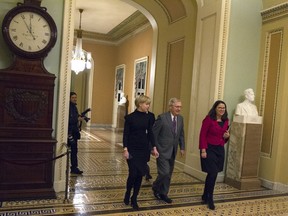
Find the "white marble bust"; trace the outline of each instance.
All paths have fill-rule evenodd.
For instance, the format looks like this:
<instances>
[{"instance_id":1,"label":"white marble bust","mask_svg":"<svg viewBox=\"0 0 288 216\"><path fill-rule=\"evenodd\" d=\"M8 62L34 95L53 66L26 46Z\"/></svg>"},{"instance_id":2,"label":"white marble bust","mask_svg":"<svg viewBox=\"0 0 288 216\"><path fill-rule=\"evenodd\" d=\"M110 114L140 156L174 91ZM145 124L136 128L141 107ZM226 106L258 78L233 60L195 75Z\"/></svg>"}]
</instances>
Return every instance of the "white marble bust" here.
<instances>
[{"instance_id":1,"label":"white marble bust","mask_svg":"<svg viewBox=\"0 0 288 216\"><path fill-rule=\"evenodd\" d=\"M120 95L120 98L119 105L123 105L126 104L127 101L126 96L125 98L123 91Z\"/></svg>"},{"instance_id":2,"label":"white marble bust","mask_svg":"<svg viewBox=\"0 0 288 216\"><path fill-rule=\"evenodd\" d=\"M235 115L244 116L258 116L258 113L256 105L253 103L255 98L255 95L253 89L249 88L244 91L245 99L242 103L237 104L236 111L235 110Z\"/></svg>"}]
</instances>

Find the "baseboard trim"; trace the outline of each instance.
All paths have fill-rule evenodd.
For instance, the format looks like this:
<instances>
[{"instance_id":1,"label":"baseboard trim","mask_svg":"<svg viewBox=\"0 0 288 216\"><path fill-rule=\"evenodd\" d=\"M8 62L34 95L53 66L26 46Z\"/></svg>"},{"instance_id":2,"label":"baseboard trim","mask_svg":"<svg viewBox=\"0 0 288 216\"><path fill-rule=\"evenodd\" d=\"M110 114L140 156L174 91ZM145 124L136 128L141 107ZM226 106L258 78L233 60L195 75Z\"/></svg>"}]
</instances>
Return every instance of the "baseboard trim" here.
<instances>
[{"instance_id":1,"label":"baseboard trim","mask_svg":"<svg viewBox=\"0 0 288 216\"><path fill-rule=\"evenodd\" d=\"M186 165L184 165L184 172L187 173L192 176L203 181L205 181L206 177L207 174L203 172L202 171ZM218 173L217 179L216 182L224 182L224 176L225 176L223 172L219 173Z\"/></svg>"},{"instance_id":2,"label":"baseboard trim","mask_svg":"<svg viewBox=\"0 0 288 216\"><path fill-rule=\"evenodd\" d=\"M54 188L55 192L61 192L65 191L65 182L66 184L65 178L64 180L56 181L54 181Z\"/></svg>"},{"instance_id":3,"label":"baseboard trim","mask_svg":"<svg viewBox=\"0 0 288 216\"><path fill-rule=\"evenodd\" d=\"M288 193L288 185L281 183L277 182L273 182L265 179L260 178L261 184L262 186L266 188L271 189L282 192Z\"/></svg>"}]
</instances>

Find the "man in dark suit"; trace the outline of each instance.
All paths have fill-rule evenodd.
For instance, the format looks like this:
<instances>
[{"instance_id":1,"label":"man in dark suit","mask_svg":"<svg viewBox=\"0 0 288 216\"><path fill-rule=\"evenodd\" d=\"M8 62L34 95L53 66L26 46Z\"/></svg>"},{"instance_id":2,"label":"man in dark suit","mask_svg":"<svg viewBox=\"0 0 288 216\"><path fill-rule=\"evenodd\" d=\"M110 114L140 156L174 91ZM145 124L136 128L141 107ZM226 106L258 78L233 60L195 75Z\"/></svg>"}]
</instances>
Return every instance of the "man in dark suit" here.
<instances>
[{"instance_id":1,"label":"man in dark suit","mask_svg":"<svg viewBox=\"0 0 288 216\"><path fill-rule=\"evenodd\" d=\"M74 92L70 92L70 100L69 113L68 132L68 142L67 142L71 149L71 155L70 153L71 163L71 174L82 175L83 171L79 170L78 165L78 155L77 157L78 149L78 141L80 138L80 134L78 122L83 120L83 117L80 116L76 105L77 105L77 94Z\"/></svg>"},{"instance_id":2,"label":"man in dark suit","mask_svg":"<svg viewBox=\"0 0 288 216\"><path fill-rule=\"evenodd\" d=\"M169 101L169 111L159 115L153 127L153 132L155 140L155 144L157 148L159 153L159 157L157 159L157 164L158 174L157 178L154 182L152 188L155 197L164 201L168 203L172 203L172 199L170 199L167 195L169 191L170 184L176 156L177 154L178 145L180 146L181 156L184 156L185 145L184 136L184 127L183 118L180 114L182 104L180 100L176 98L171 98Z\"/></svg>"}]
</instances>

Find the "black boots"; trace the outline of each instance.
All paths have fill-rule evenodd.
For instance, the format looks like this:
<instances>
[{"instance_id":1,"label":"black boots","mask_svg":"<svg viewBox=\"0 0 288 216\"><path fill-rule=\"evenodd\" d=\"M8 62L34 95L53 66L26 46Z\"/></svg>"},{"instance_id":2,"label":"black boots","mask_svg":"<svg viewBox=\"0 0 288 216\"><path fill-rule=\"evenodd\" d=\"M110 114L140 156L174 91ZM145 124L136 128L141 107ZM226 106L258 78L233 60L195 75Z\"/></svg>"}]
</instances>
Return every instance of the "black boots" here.
<instances>
[{"instance_id":1,"label":"black boots","mask_svg":"<svg viewBox=\"0 0 288 216\"><path fill-rule=\"evenodd\" d=\"M212 194L208 194L207 197L208 208L212 210L215 210L215 207L213 199L213 195Z\"/></svg>"},{"instance_id":2,"label":"black boots","mask_svg":"<svg viewBox=\"0 0 288 216\"><path fill-rule=\"evenodd\" d=\"M132 196L131 199L131 205L133 209L138 211L139 209L139 207L137 201L137 196L135 199L135 196ZM125 205L129 205L130 197L130 192L127 192L127 190L124 197L124 201Z\"/></svg>"},{"instance_id":3,"label":"black boots","mask_svg":"<svg viewBox=\"0 0 288 216\"><path fill-rule=\"evenodd\" d=\"M124 198L124 201L125 205L129 205L130 195L130 193L126 191Z\"/></svg>"},{"instance_id":4,"label":"black boots","mask_svg":"<svg viewBox=\"0 0 288 216\"><path fill-rule=\"evenodd\" d=\"M139 209L138 203L137 202L137 198L134 198L132 195L131 200L131 205L134 210L138 211Z\"/></svg>"},{"instance_id":5,"label":"black boots","mask_svg":"<svg viewBox=\"0 0 288 216\"><path fill-rule=\"evenodd\" d=\"M206 194L204 193L201 198L202 199L201 204L207 204L208 208L212 210L215 210L215 206L214 204L213 195L211 194Z\"/></svg>"},{"instance_id":6,"label":"black boots","mask_svg":"<svg viewBox=\"0 0 288 216\"><path fill-rule=\"evenodd\" d=\"M201 204L207 204L207 194L204 193L201 198L202 198Z\"/></svg>"}]
</instances>

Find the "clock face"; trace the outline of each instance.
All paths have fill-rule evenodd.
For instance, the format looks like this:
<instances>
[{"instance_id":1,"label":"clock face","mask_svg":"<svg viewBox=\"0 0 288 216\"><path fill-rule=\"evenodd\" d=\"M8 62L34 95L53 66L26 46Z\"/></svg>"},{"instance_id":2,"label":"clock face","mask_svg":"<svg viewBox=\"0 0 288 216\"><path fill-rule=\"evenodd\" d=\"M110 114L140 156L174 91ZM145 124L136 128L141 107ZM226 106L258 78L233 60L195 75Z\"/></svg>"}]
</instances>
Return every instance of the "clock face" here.
<instances>
[{"instance_id":1,"label":"clock face","mask_svg":"<svg viewBox=\"0 0 288 216\"><path fill-rule=\"evenodd\" d=\"M46 19L45 19L40 15L36 13L30 12L22 12L17 14L12 18L9 26L8 27L9 36L16 47L27 52L37 52L42 50L48 45L51 38L51 29Z\"/></svg>"},{"instance_id":2,"label":"clock face","mask_svg":"<svg viewBox=\"0 0 288 216\"><path fill-rule=\"evenodd\" d=\"M45 57L55 44L57 37L57 28L55 23L52 17L46 12L46 8L39 7L30 5L18 5L18 6L9 11L5 16L2 25L2 31L3 37L5 41L8 45L11 50L17 55L26 58L32 59Z\"/></svg>"}]
</instances>

